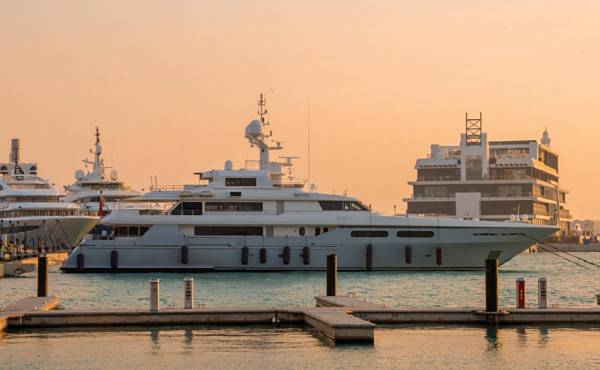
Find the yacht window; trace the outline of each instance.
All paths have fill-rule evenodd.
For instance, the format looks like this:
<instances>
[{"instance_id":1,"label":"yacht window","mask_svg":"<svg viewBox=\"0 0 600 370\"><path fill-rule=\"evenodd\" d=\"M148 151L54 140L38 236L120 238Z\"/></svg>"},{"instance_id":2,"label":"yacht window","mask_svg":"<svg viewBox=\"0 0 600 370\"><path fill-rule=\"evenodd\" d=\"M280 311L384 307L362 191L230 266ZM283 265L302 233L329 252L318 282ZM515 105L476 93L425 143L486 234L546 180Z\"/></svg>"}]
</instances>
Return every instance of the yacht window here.
<instances>
[{"instance_id":1,"label":"yacht window","mask_svg":"<svg viewBox=\"0 0 600 370\"><path fill-rule=\"evenodd\" d=\"M328 227L324 227L323 229L323 233L327 233L329 231Z\"/></svg>"},{"instance_id":2,"label":"yacht window","mask_svg":"<svg viewBox=\"0 0 600 370\"><path fill-rule=\"evenodd\" d=\"M142 236L149 230L149 226L131 225L121 225L114 227L114 237L138 237Z\"/></svg>"},{"instance_id":3,"label":"yacht window","mask_svg":"<svg viewBox=\"0 0 600 370\"><path fill-rule=\"evenodd\" d=\"M321 234L321 230L318 226L315 230L315 236L319 236Z\"/></svg>"},{"instance_id":4,"label":"yacht window","mask_svg":"<svg viewBox=\"0 0 600 370\"><path fill-rule=\"evenodd\" d=\"M231 226L196 226L194 231L196 236L263 236L263 227L253 227Z\"/></svg>"},{"instance_id":5,"label":"yacht window","mask_svg":"<svg viewBox=\"0 0 600 370\"><path fill-rule=\"evenodd\" d=\"M257 180L256 182L256 178L252 177L254 178L226 178L225 181L225 185L228 186L256 186Z\"/></svg>"},{"instance_id":6,"label":"yacht window","mask_svg":"<svg viewBox=\"0 0 600 370\"><path fill-rule=\"evenodd\" d=\"M359 230L355 231L352 231L351 234L352 237L386 237L388 236L388 232L384 230Z\"/></svg>"},{"instance_id":7,"label":"yacht window","mask_svg":"<svg viewBox=\"0 0 600 370\"><path fill-rule=\"evenodd\" d=\"M181 202L171 211L171 215L202 215L202 202Z\"/></svg>"},{"instance_id":8,"label":"yacht window","mask_svg":"<svg viewBox=\"0 0 600 370\"><path fill-rule=\"evenodd\" d=\"M240 192L230 192L230 196L233 197L241 197L242 195L242 193Z\"/></svg>"},{"instance_id":9,"label":"yacht window","mask_svg":"<svg viewBox=\"0 0 600 370\"><path fill-rule=\"evenodd\" d=\"M304 236L306 231L305 232L305 228L304 227L300 227L299 230L299 234L300 236Z\"/></svg>"},{"instance_id":10,"label":"yacht window","mask_svg":"<svg viewBox=\"0 0 600 370\"><path fill-rule=\"evenodd\" d=\"M434 237L434 232L432 231L410 230L401 230L397 232L397 236L401 238L430 238Z\"/></svg>"},{"instance_id":11,"label":"yacht window","mask_svg":"<svg viewBox=\"0 0 600 370\"><path fill-rule=\"evenodd\" d=\"M208 212L263 212L263 204L260 202L205 202L205 211Z\"/></svg>"},{"instance_id":12,"label":"yacht window","mask_svg":"<svg viewBox=\"0 0 600 370\"><path fill-rule=\"evenodd\" d=\"M321 205L322 210L329 211L364 211L369 210L359 202L355 201L319 201L320 207Z\"/></svg>"}]
</instances>

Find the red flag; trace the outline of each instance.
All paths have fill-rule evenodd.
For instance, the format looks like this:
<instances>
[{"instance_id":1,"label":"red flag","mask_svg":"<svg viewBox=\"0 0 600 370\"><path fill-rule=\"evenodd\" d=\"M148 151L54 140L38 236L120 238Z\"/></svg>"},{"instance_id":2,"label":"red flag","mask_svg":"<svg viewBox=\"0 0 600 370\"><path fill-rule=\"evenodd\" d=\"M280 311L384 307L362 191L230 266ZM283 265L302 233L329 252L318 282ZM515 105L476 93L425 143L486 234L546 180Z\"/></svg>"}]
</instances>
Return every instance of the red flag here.
<instances>
[{"instance_id":1,"label":"red flag","mask_svg":"<svg viewBox=\"0 0 600 370\"><path fill-rule=\"evenodd\" d=\"M103 217L104 215L104 202L105 202L102 191L100 191L99 207L98 210L98 216Z\"/></svg>"}]
</instances>

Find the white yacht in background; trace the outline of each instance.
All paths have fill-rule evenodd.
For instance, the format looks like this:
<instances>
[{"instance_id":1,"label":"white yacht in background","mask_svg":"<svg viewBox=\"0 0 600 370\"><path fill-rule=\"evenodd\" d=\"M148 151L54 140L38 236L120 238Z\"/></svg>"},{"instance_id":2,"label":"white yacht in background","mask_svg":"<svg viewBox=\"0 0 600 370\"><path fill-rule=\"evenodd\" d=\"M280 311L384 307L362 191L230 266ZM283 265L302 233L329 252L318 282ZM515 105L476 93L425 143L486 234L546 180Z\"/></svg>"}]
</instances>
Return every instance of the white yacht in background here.
<instances>
[{"instance_id":1,"label":"white yacht in background","mask_svg":"<svg viewBox=\"0 0 600 370\"><path fill-rule=\"evenodd\" d=\"M282 168L291 163L271 161L270 151L282 149L281 142L273 141L265 117L265 101L262 95L259 101L259 120L254 120L246 127L245 136L260 153L259 168L234 169L230 161L225 162L224 169L197 173L203 184L187 185L178 190L153 191L142 196L144 200L170 202L174 205L162 214L151 214L142 210L115 210L102 221L113 230L114 236L103 240L85 240L69 257L61 269L68 272L212 271L247 271L324 270L327 254L337 254L339 269L345 271L380 270L460 270L483 269L486 257L493 251L500 252L500 263L504 263L534 244L557 231L555 227L508 222L486 222L411 216L386 216L371 211L354 197L303 191L304 183L285 178Z\"/></svg>"},{"instance_id":2,"label":"white yacht in background","mask_svg":"<svg viewBox=\"0 0 600 370\"><path fill-rule=\"evenodd\" d=\"M66 202L79 204L82 210L94 212L98 213L102 216L108 215L114 208L146 208L134 200L140 197L140 193L132 189L119 180L117 171L112 169L107 177L106 171L110 168L104 165L104 160L101 158L102 152L99 129L97 127L95 135L96 138L94 151L90 150L94 155L94 161L86 159L82 160L86 167L90 166L91 168L87 173L83 170L77 170L75 173L76 182L68 186L65 186L66 196L64 200Z\"/></svg>"},{"instance_id":3,"label":"white yacht in background","mask_svg":"<svg viewBox=\"0 0 600 370\"><path fill-rule=\"evenodd\" d=\"M43 245L47 249L66 248L74 248L81 240L99 221L98 217L82 212L77 204L61 202L62 195L46 180L37 176L38 168L37 163L20 163L19 140L13 139L9 163L0 163L0 228L4 243L12 243L16 245L23 245L28 248L38 248Z\"/></svg>"}]
</instances>

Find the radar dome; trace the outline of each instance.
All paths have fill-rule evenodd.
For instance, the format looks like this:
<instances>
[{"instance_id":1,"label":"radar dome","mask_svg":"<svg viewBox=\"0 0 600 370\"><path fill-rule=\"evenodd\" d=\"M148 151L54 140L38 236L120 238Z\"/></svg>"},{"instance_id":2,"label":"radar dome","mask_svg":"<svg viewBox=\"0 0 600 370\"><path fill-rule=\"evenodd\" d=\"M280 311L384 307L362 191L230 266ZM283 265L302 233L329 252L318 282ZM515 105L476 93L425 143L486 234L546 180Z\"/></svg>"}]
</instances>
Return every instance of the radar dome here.
<instances>
[{"instance_id":1,"label":"radar dome","mask_svg":"<svg viewBox=\"0 0 600 370\"><path fill-rule=\"evenodd\" d=\"M75 171L75 177L77 180L81 180L85 175L84 171L82 170L79 170Z\"/></svg>"},{"instance_id":2,"label":"radar dome","mask_svg":"<svg viewBox=\"0 0 600 370\"><path fill-rule=\"evenodd\" d=\"M226 170L232 170L233 168L233 164L231 160L227 160L225 163L224 168Z\"/></svg>"},{"instance_id":3,"label":"radar dome","mask_svg":"<svg viewBox=\"0 0 600 370\"><path fill-rule=\"evenodd\" d=\"M117 180L118 176L118 172L117 171L113 169L110 173L110 179L113 181Z\"/></svg>"},{"instance_id":4,"label":"radar dome","mask_svg":"<svg viewBox=\"0 0 600 370\"><path fill-rule=\"evenodd\" d=\"M257 120L252 120L247 126L245 130L245 136L249 138L252 137L257 137L262 135L262 127L261 122Z\"/></svg>"}]
</instances>

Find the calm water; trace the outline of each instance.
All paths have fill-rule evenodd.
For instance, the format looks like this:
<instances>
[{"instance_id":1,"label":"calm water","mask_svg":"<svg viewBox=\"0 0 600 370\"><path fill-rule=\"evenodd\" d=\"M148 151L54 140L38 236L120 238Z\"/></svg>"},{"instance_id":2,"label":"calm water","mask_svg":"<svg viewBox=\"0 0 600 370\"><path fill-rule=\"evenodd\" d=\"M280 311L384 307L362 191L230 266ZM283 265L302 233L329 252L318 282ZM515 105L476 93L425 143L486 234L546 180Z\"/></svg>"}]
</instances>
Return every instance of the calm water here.
<instances>
[{"instance_id":1,"label":"calm water","mask_svg":"<svg viewBox=\"0 0 600 370\"><path fill-rule=\"evenodd\" d=\"M243 327L143 328L88 330L45 330L10 332L0 338L0 369L45 368L59 369L115 368L296 369L409 368L478 368L503 369L526 368L575 368L588 369L600 367L600 328L521 327L492 330L481 327L384 327L377 329L375 346L354 346L328 347L302 328ZM443 306L456 307L484 306L483 272L441 272L437 273L341 273L339 290L392 306L413 307ZM314 273L213 273L195 274L197 304L208 306L287 306L314 305L314 296L322 294L324 287L324 272ZM152 276L161 278L162 306L181 307L183 298L183 278L190 274L103 274L67 275L54 268L49 275L51 293L62 297L62 309L148 307L148 281ZM501 273L501 298L504 305L513 305L515 278L526 277L529 304L535 305L537 277L548 278L550 305L584 307L595 306L595 294L600 292L600 273L598 269L584 270L548 254L521 255L503 267ZM25 277L0 279L0 307L19 298L35 295L36 281L34 274ZM584 258L600 263L600 254L579 254Z\"/></svg>"},{"instance_id":2,"label":"calm water","mask_svg":"<svg viewBox=\"0 0 600 370\"><path fill-rule=\"evenodd\" d=\"M207 306L314 306L314 296L324 294L324 272L245 273L159 274L64 274L56 267L50 270L49 279L50 294L60 296L63 309L121 308L127 307L146 308L149 304L149 278L159 277L161 282L161 304L165 307L181 307L183 303L183 278L190 275L195 278L197 304ZM444 306L449 307L484 307L484 280L482 272L421 272L401 273L399 272L339 273L339 293L354 293L371 301L384 303L389 306L410 307ZM550 306L588 307L595 304L595 294L600 292L600 269L594 268L586 270L566 262L550 254L522 254L501 268L501 304L508 306L515 305L515 278L526 277L527 300L530 305L535 305L537 297L537 279L545 276L548 280ZM0 307L20 298L36 295L36 278L34 273L23 277L0 279ZM600 263L600 253L581 253L581 257Z\"/></svg>"},{"instance_id":3,"label":"calm water","mask_svg":"<svg viewBox=\"0 0 600 370\"><path fill-rule=\"evenodd\" d=\"M187 329L177 328L86 331L32 331L6 334L0 341L0 366L4 369L87 369L91 368L126 369L186 369L191 368L214 369L424 369L444 368L505 369L591 369L600 367L600 329L530 327L491 329L475 327L406 327L377 329L375 346L356 345L329 347L301 328L285 328L279 329L256 327L234 328L208 328Z\"/></svg>"}]
</instances>

